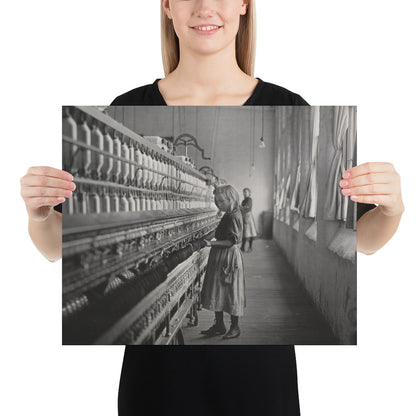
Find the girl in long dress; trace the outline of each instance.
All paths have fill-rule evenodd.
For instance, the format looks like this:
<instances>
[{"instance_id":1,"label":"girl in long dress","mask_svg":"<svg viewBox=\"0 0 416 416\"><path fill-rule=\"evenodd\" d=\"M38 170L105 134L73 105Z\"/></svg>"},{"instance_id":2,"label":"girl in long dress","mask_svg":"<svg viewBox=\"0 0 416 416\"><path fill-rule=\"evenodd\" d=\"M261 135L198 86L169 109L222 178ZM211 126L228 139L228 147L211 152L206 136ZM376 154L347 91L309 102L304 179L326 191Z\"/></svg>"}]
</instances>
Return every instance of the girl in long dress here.
<instances>
[{"instance_id":1,"label":"girl in long dress","mask_svg":"<svg viewBox=\"0 0 416 416\"><path fill-rule=\"evenodd\" d=\"M239 197L237 191L230 185L225 185L216 188L214 192L216 206L224 213L215 233L215 241L205 240L207 246L211 247L201 295L202 306L215 312L215 323L208 329L200 332L207 336L223 335L224 339L236 338L241 334L238 322L239 317L243 315L243 311L246 304L243 260L240 248L243 229L243 220L239 205ZM223 312L231 314L231 325L228 333L224 323Z\"/></svg>"}]
</instances>

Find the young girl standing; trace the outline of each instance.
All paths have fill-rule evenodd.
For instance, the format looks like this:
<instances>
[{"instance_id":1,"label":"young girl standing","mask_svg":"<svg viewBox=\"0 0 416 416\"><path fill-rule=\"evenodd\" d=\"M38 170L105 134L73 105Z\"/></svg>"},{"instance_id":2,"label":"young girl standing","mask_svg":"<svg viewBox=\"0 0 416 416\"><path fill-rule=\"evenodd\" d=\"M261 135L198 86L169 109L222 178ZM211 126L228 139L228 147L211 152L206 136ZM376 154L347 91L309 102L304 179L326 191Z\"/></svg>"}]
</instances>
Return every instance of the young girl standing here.
<instances>
[{"instance_id":1,"label":"young girl standing","mask_svg":"<svg viewBox=\"0 0 416 416\"><path fill-rule=\"evenodd\" d=\"M299 415L299 409L295 355L293 346L265 347L202 347L168 348L127 346L124 359L119 390L119 416L148 414L161 415L177 410L183 415ZM253 77L255 33L254 0L162 0L162 51L166 77L151 84L126 93L114 100L113 105L307 105L301 97L285 89ZM368 211L365 205L359 205L360 218L357 224L357 250L369 254L374 253L388 241L397 229L403 209L399 177L390 163L369 163L349 169L340 180L343 194L360 203L380 205ZM33 241L42 253L52 261L61 258L61 214L51 208L70 196L75 187L68 173L48 167L32 167L21 181L22 194L29 216L29 231Z\"/></svg>"},{"instance_id":2,"label":"young girl standing","mask_svg":"<svg viewBox=\"0 0 416 416\"><path fill-rule=\"evenodd\" d=\"M214 193L216 205L220 211L225 212L215 232L215 241L205 240L207 246L211 247L201 295L201 302L203 307L215 312L215 320L214 325L200 333L210 337L225 334L222 339L230 339L240 336L240 329L238 323L239 317L243 315L243 311L246 303L245 292L243 262L241 251L239 247L242 238L243 226L243 219L239 207L239 197L237 191L230 185L225 185L216 188ZM231 326L227 333L223 318L224 311L231 315Z\"/></svg>"}]
</instances>

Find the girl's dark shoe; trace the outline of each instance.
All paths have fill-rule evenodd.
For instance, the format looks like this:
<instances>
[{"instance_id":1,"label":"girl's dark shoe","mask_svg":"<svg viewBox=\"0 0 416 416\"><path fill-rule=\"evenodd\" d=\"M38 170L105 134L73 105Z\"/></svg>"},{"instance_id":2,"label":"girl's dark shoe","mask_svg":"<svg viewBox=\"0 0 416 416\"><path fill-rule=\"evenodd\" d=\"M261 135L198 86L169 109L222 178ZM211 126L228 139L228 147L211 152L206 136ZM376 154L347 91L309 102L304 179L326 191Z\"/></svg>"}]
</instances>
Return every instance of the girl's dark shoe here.
<instances>
[{"instance_id":1,"label":"girl's dark shoe","mask_svg":"<svg viewBox=\"0 0 416 416\"><path fill-rule=\"evenodd\" d=\"M230 339L239 337L241 332L238 326L234 326L236 327L231 327L229 331L223 336L223 339Z\"/></svg>"},{"instance_id":2,"label":"girl's dark shoe","mask_svg":"<svg viewBox=\"0 0 416 416\"><path fill-rule=\"evenodd\" d=\"M201 331L200 333L206 336L210 336L223 335L227 332L225 325L217 324L212 325L209 329Z\"/></svg>"}]
</instances>

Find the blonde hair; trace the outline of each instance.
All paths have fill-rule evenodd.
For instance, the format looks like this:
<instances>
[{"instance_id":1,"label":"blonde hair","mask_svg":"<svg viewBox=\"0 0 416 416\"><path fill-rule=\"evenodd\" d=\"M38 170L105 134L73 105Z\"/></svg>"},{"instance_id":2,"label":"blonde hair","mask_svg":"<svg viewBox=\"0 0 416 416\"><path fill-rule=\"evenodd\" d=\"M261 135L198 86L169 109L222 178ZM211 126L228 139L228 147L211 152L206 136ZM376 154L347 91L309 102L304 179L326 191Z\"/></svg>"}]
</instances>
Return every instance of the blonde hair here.
<instances>
[{"instance_id":1,"label":"blonde hair","mask_svg":"<svg viewBox=\"0 0 416 416\"><path fill-rule=\"evenodd\" d=\"M239 207L239 195L235 188L231 185L227 184L228 185L222 185L215 188L214 193L214 197L216 200L216 196L220 194L226 197L227 199L230 203L230 209L226 212L231 212L235 210L235 209Z\"/></svg>"},{"instance_id":2,"label":"blonde hair","mask_svg":"<svg viewBox=\"0 0 416 416\"><path fill-rule=\"evenodd\" d=\"M240 15L240 20L239 29L236 38L236 57L237 63L241 70L250 76L254 76L255 51L256 35L256 23L255 0L249 0L247 7L246 15ZM162 58L165 76L172 72L178 66L179 60L179 40L175 32L172 20L168 18L164 10L161 1L161 40Z\"/></svg>"}]
</instances>

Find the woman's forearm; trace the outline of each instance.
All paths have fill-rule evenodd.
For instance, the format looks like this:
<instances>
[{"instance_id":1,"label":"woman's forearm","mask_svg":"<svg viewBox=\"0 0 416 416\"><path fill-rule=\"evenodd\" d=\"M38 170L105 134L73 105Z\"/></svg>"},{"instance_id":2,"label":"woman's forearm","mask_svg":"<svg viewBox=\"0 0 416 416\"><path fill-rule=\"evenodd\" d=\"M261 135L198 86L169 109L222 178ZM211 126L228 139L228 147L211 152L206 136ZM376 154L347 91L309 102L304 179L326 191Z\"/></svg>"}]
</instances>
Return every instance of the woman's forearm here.
<instances>
[{"instance_id":1,"label":"woman's forearm","mask_svg":"<svg viewBox=\"0 0 416 416\"><path fill-rule=\"evenodd\" d=\"M53 262L59 260L62 256L62 214L53 210L45 221L36 221L30 218L28 228L30 237L37 248L49 261Z\"/></svg>"},{"instance_id":2,"label":"woman's forearm","mask_svg":"<svg viewBox=\"0 0 416 416\"><path fill-rule=\"evenodd\" d=\"M373 254L387 243L395 233L400 223L402 213L392 216L384 215L380 206L369 211L362 216L357 223L357 251L366 254Z\"/></svg>"}]
</instances>

